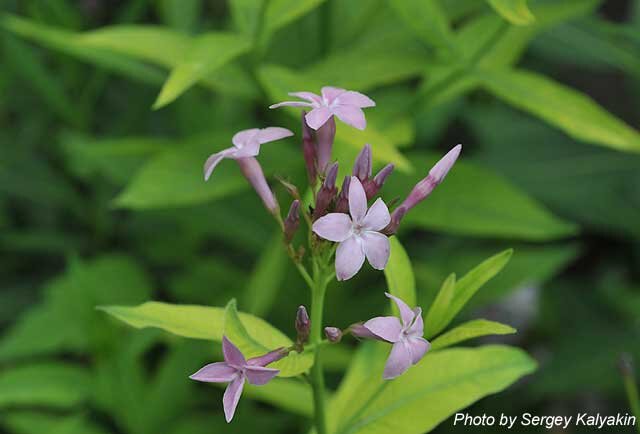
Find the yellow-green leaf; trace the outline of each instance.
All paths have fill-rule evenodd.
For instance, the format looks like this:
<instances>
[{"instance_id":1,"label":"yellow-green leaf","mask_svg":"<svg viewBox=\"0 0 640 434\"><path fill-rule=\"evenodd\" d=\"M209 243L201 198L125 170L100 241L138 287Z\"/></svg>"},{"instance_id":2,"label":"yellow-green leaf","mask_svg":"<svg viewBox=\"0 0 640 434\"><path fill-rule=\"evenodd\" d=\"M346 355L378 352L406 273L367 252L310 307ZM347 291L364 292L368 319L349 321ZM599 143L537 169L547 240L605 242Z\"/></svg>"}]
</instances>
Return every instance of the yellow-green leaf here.
<instances>
[{"instance_id":1,"label":"yellow-green leaf","mask_svg":"<svg viewBox=\"0 0 640 434\"><path fill-rule=\"evenodd\" d=\"M438 350L448 347L460 342L474 338L489 335L503 335L516 333L516 329L504 324L483 319L478 319L466 322L446 332L439 336L431 342L431 351Z\"/></svg>"},{"instance_id":2,"label":"yellow-green leaf","mask_svg":"<svg viewBox=\"0 0 640 434\"><path fill-rule=\"evenodd\" d=\"M405 250L397 237L394 236L389 238L391 250L389 260L384 270L384 272L389 292L405 301L410 306L415 306L416 300L415 280L410 260ZM397 308L392 301L392 309L395 315L399 315Z\"/></svg>"},{"instance_id":3,"label":"yellow-green leaf","mask_svg":"<svg viewBox=\"0 0 640 434\"><path fill-rule=\"evenodd\" d=\"M494 10L511 23L517 25L528 25L535 21L535 16L531 13L526 0L487 0L490 5L494 8Z\"/></svg>"}]
</instances>

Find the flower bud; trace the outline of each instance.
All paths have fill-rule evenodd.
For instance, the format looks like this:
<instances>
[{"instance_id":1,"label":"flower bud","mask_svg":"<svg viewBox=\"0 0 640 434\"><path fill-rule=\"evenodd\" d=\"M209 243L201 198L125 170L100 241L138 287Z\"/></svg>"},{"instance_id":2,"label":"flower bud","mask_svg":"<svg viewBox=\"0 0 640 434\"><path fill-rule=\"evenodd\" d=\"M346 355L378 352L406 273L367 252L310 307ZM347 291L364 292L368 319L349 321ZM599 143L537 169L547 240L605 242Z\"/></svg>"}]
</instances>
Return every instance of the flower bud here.
<instances>
[{"instance_id":1,"label":"flower bud","mask_svg":"<svg viewBox=\"0 0 640 434\"><path fill-rule=\"evenodd\" d=\"M282 347L268 353L264 355L247 360L247 364L253 366L259 366L264 367L281 359L285 357L289 354L289 350L283 347Z\"/></svg>"},{"instance_id":2,"label":"flower bud","mask_svg":"<svg viewBox=\"0 0 640 434\"><path fill-rule=\"evenodd\" d=\"M302 305L298 307L295 323L295 327L297 332L297 337L296 344L300 345L304 344L308 339L310 331L310 327L311 323L305 306Z\"/></svg>"},{"instance_id":3,"label":"flower bud","mask_svg":"<svg viewBox=\"0 0 640 434\"><path fill-rule=\"evenodd\" d=\"M317 162L316 147L313 138L312 130L306 122L305 117L306 113L303 109L302 114L302 138L303 154L307 171L309 182L311 186L315 186L317 179Z\"/></svg>"},{"instance_id":4,"label":"flower bud","mask_svg":"<svg viewBox=\"0 0 640 434\"><path fill-rule=\"evenodd\" d=\"M313 217L317 219L325 215L329 206L334 199L337 193L337 189L335 186L338 170L338 163L336 162L328 168L325 180L324 181L316 196L316 204Z\"/></svg>"},{"instance_id":5,"label":"flower bud","mask_svg":"<svg viewBox=\"0 0 640 434\"><path fill-rule=\"evenodd\" d=\"M349 210L348 195L349 197L349 188L351 177L349 176L345 176L340 192L336 201L335 211L339 213L347 213Z\"/></svg>"},{"instance_id":6,"label":"flower bud","mask_svg":"<svg viewBox=\"0 0 640 434\"><path fill-rule=\"evenodd\" d=\"M387 235L392 235L396 233L402 219L405 215L407 211L406 207L405 208L402 204L391 213L391 220L389 224L382 232Z\"/></svg>"},{"instance_id":7,"label":"flower bud","mask_svg":"<svg viewBox=\"0 0 640 434\"><path fill-rule=\"evenodd\" d=\"M256 158L252 157L242 158L236 160L243 174L253 187L263 202L265 206L272 214L276 214L280 210L274 195L269 186L265 178L264 174L260 165Z\"/></svg>"},{"instance_id":8,"label":"flower bud","mask_svg":"<svg viewBox=\"0 0 640 434\"><path fill-rule=\"evenodd\" d=\"M360 152L357 157L354 164L352 174L358 178L361 182L365 182L371 176L372 160L371 146L367 143Z\"/></svg>"},{"instance_id":9,"label":"flower bud","mask_svg":"<svg viewBox=\"0 0 640 434\"><path fill-rule=\"evenodd\" d=\"M449 171L457 159L463 146L457 145L445 155L442 159L437 162L429 172L428 176L419 182L418 182L409 195L402 204L408 211L431 194L435 187L442 182Z\"/></svg>"},{"instance_id":10,"label":"flower bud","mask_svg":"<svg viewBox=\"0 0 640 434\"><path fill-rule=\"evenodd\" d=\"M350 326L349 330L352 335L358 338L373 339L380 339L368 329L361 323L357 323Z\"/></svg>"},{"instance_id":11,"label":"flower bud","mask_svg":"<svg viewBox=\"0 0 640 434\"><path fill-rule=\"evenodd\" d=\"M317 156L318 170L323 173L328 170L328 166L331 159L332 148L336 131L336 126L334 117L332 115L327 122L318 129L316 133L317 145Z\"/></svg>"},{"instance_id":12,"label":"flower bud","mask_svg":"<svg viewBox=\"0 0 640 434\"><path fill-rule=\"evenodd\" d=\"M291 205L287 216L284 221L284 234L286 243L289 244L293 238L299 226L300 220L299 214L300 202L299 200L294 200Z\"/></svg>"},{"instance_id":13,"label":"flower bud","mask_svg":"<svg viewBox=\"0 0 640 434\"><path fill-rule=\"evenodd\" d=\"M368 200L372 198L377 195L389 175L393 172L394 168L394 164L388 164L379 171L373 179L369 179L363 184Z\"/></svg>"},{"instance_id":14,"label":"flower bud","mask_svg":"<svg viewBox=\"0 0 640 434\"><path fill-rule=\"evenodd\" d=\"M326 338L327 336L328 341L332 343L339 343L342 337L342 331L339 329L335 327L325 327L324 330Z\"/></svg>"}]
</instances>

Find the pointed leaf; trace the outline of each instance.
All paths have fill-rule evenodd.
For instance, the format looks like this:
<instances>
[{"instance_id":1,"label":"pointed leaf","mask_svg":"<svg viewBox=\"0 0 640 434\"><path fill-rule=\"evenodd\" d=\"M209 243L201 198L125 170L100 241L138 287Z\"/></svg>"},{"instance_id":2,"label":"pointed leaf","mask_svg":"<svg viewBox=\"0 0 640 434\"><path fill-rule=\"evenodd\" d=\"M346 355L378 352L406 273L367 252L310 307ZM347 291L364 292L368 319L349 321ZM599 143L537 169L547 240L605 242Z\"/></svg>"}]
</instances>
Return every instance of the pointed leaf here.
<instances>
[{"instance_id":1,"label":"pointed leaf","mask_svg":"<svg viewBox=\"0 0 640 434\"><path fill-rule=\"evenodd\" d=\"M431 341L431 351L438 350L451 346L460 342L478 337L489 335L503 335L516 333L516 329L504 324L492 321L482 319L478 319L466 322L458 326L439 336L435 339Z\"/></svg>"},{"instance_id":2,"label":"pointed leaf","mask_svg":"<svg viewBox=\"0 0 640 434\"><path fill-rule=\"evenodd\" d=\"M405 250L397 237L393 236L389 238L391 250L390 257L384 272L389 292L393 295L402 299L410 306L416 306L416 299L415 280L410 260ZM391 302L392 310L395 315L400 315L394 302Z\"/></svg>"},{"instance_id":3,"label":"pointed leaf","mask_svg":"<svg viewBox=\"0 0 640 434\"><path fill-rule=\"evenodd\" d=\"M494 8L494 10L511 23L517 25L528 25L535 21L535 18L529 9L526 0L487 0L490 5Z\"/></svg>"},{"instance_id":4,"label":"pointed leaf","mask_svg":"<svg viewBox=\"0 0 640 434\"><path fill-rule=\"evenodd\" d=\"M405 0L401 1L389 0L388 4L406 24L408 28L426 44L451 50L455 49L453 42L453 35L450 29L447 16L437 0Z\"/></svg>"},{"instance_id":5,"label":"pointed leaf","mask_svg":"<svg viewBox=\"0 0 640 434\"><path fill-rule=\"evenodd\" d=\"M427 315L425 319L425 335L427 339L431 338L433 335L431 331L434 330L442 330L445 326L441 325L446 321L447 313L448 312L455 293L456 277L455 273L451 273L444 281L434 301L430 307Z\"/></svg>"}]
</instances>

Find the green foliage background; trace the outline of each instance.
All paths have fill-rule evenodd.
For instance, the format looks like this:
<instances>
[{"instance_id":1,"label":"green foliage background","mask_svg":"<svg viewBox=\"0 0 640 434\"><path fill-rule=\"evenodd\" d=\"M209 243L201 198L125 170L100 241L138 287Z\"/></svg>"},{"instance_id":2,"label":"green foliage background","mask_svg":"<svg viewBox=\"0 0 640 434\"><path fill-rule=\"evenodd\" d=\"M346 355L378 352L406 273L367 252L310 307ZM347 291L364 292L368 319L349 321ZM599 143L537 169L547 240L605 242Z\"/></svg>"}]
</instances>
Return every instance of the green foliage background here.
<instances>
[{"instance_id":1,"label":"green foliage background","mask_svg":"<svg viewBox=\"0 0 640 434\"><path fill-rule=\"evenodd\" d=\"M209 184L202 181L201 165L209 154L228 146L235 130L277 124L299 132L298 111L267 111L268 104L286 99L286 91L316 90L326 83L365 92L378 103L367 112L369 127L362 133L339 124L335 151L345 174L363 143L371 142L376 165L395 162L396 172L382 191L386 200L402 197L444 151L463 142L463 155L443 185L406 218L399 236L410 255L417 280L417 302L427 311L444 279L453 271L460 277L484 259L511 246L515 253L504 271L480 290L455 322L480 316L515 326L519 334L492 340L522 347L539 361L539 370L504 392L481 400L468 410L474 414L573 414L579 410L612 414L629 411L616 362L622 352L640 355L640 2L623 0L500 1L464 0L23 0L3 0L0 18L0 288L0 431L14 434L53 433L201 434L216 432L301 432L309 426L310 401L305 391L283 385L277 393L290 395L288 414L270 405L274 398L249 389L231 426L221 416L221 390L190 382L186 377L220 352L206 341L186 340L154 330L133 331L94 308L99 305L136 305L148 300L221 306L234 296L241 310L261 316L291 336L296 305L308 302L308 292L281 250L277 229L233 164L221 164ZM328 293L327 323L344 326L382 311L387 306L381 292L387 287L382 273L365 272ZM260 157L268 176L281 175L302 186L306 176L297 138L265 146ZM343 347L326 358L330 386L336 388L353 352ZM469 432L447 420L434 432ZM434 356L424 372L454 363ZM283 209L288 200L283 188L275 187Z\"/></svg>"}]
</instances>

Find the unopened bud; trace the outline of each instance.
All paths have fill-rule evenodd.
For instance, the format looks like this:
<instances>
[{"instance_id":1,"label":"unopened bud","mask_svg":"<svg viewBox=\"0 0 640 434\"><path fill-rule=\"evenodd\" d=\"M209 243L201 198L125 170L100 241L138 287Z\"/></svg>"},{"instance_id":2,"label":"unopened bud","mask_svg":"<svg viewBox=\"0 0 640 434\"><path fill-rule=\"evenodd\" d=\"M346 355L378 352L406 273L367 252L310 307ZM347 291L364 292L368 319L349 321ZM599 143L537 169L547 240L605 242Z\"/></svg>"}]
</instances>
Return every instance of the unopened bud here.
<instances>
[{"instance_id":1,"label":"unopened bud","mask_svg":"<svg viewBox=\"0 0 640 434\"><path fill-rule=\"evenodd\" d=\"M314 144L312 129L307 125L305 117L306 113L303 109L302 114L302 139L303 155L305 162L308 177L310 185L315 186L317 179L317 156L315 142Z\"/></svg>"},{"instance_id":2,"label":"unopened bud","mask_svg":"<svg viewBox=\"0 0 640 434\"><path fill-rule=\"evenodd\" d=\"M317 147L317 156L318 170L322 173L326 172L331 159L332 148L336 131L335 117L331 116L324 125L319 128L316 133Z\"/></svg>"},{"instance_id":3,"label":"unopened bud","mask_svg":"<svg viewBox=\"0 0 640 434\"><path fill-rule=\"evenodd\" d=\"M289 354L289 350L285 348L281 347L268 353L264 355L247 360L247 364L253 366L259 366L263 367L275 362L285 357Z\"/></svg>"},{"instance_id":4,"label":"unopened bud","mask_svg":"<svg viewBox=\"0 0 640 434\"><path fill-rule=\"evenodd\" d=\"M256 158L252 157L242 158L236 160L243 174L253 187L256 192L262 200L265 206L272 214L276 214L279 209L276 199L267 182L261 167Z\"/></svg>"},{"instance_id":5,"label":"unopened bud","mask_svg":"<svg viewBox=\"0 0 640 434\"><path fill-rule=\"evenodd\" d=\"M311 323L305 306L302 305L298 307L295 323L295 327L297 332L297 337L296 344L300 345L304 344L308 339L310 331L310 327Z\"/></svg>"},{"instance_id":6,"label":"unopened bud","mask_svg":"<svg viewBox=\"0 0 640 434\"><path fill-rule=\"evenodd\" d=\"M407 212L407 208L401 205L391 213L391 218L390 222L387 226L382 232L387 235L392 235L396 233L399 227L401 221Z\"/></svg>"},{"instance_id":7,"label":"unopened bud","mask_svg":"<svg viewBox=\"0 0 640 434\"><path fill-rule=\"evenodd\" d=\"M284 234L286 243L289 244L293 238L299 226L300 220L299 214L300 202L299 200L294 200L291 205L287 216L284 221Z\"/></svg>"},{"instance_id":8,"label":"unopened bud","mask_svg":"<svg viewBox=\"0 0 640 434\"><path fill-rule=\"evenodd\" d=\"M342 337L342 331L339 329L335 327L325 327L324 330L326 338L327 336L328 341L332 343L339 343Z\"/></svg>"},{"instance_id":9,"label":"unopened bud","mask_svg":"<svg viewBox=\"0 0 640 434\"><path fill-rule=\"evenodd\" d=\"M347 213L349 210L349 204L348 200L349 192L349 188L351 177L349 176L345 176L340 192L336 201L335 211L339 213Z\"/></svg>"},{"instance_id":10,"label":"unopened bud","mask_svg":"<svg viewBox=\"0 0 640 434\"><path fill-rule=\"evenodd\" d=\"M371 176L372 160L371 146L367 143L360 152L356 158L353 168L352 174L358 178L362 183L366 180Z\"/></svg>"},{"instance_id":11,"label":"unopened bud","mask_svg":"<svg viewBox=\"0 0 640 434\"><path fill-rule=\"evenodd\" d=\"M419 182L418 182L409 195L405 200L402 205L404 205L408 211L431 194L435 187L443 181L445 177L456 161L461 151L462 146L458 145L451 150L441 159L437 162L429 172L428 176Z\"/></svg>"},{"instance_id":12,"label":"unopened bud","mask_svg":"<svg viewBox=\"0 0 640 434\"><path fill-rule=\"evenodd\" d=\"M337 189L335 185L338 171L338 163L336 162L329 167L324 181L316 196L316 201L313 218L317 219L325 215L329 206L334 199L337 193Z\"/></svg>"},{"instance_id":13,"label":"unopened bud","mask_svg":"<svg viewBox=\"0 0 640 434\"><path fill-rule=\"evenodd\" d=\"M364 189L368 200L372 198L377 195L389 175L393 172L394 168L394 164L388 164L380 170L373 179L367 179L363 184Z\"/></svg>"}]
</instances>

